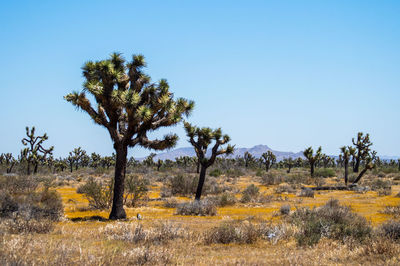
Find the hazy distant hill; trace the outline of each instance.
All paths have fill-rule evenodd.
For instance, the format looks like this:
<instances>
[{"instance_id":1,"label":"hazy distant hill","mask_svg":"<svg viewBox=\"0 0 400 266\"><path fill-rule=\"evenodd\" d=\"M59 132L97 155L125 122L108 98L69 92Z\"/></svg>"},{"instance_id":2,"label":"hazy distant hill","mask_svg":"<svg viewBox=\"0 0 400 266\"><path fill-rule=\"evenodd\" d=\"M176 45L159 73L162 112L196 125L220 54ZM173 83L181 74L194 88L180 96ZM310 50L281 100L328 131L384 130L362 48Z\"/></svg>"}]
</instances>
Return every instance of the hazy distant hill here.
<instances>
[{"instance_id":1,"label":"hazy distant hill","mask_svg":"<svg viewBox=\"0 0 400 266\"><path fill-rule=\"evenodd\" d=\"M297 153L291 152L278 151L270 149L267 145L257 145L251 148L236 148L234 154L229 157L234 158L238 156L243 157L244 153L247 152L258 158L264 153L268 151L271 151L276 155L278 162L284 158L292 157L294 159L300 157L304 158L304 157L301 151ZM163 153L158 154L155 158L155 160L161 159L162 160L167 160L165 159L174 160L178 157L184 156L188 156L192 157L195 156L195 150L191 147L180 148L176 149ZM139 158L140 161L144 158Z\"/></svg>"}]
</instances>

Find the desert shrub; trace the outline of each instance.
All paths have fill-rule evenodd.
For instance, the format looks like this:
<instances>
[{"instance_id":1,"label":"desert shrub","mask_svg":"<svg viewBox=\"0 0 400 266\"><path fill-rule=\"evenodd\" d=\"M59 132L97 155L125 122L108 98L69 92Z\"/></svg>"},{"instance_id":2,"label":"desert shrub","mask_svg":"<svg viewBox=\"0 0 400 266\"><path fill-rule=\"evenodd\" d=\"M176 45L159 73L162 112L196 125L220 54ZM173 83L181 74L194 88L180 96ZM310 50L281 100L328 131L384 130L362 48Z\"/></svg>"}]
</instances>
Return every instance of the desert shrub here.
<instances>
[{"instance_id":1,"label":"desert shrub","mask_svg":"<svg viewBox=\"0 0 400 266\"><path fill-rule=\"evenodd\" d=\"M282 193L295 193L296 191L293 187L288 185L282 184L275 188L275 193L281 194Z\"/></svg>"},{"instance_id":2,"label":"desert shrub","mask_svg":"<svg viewBox=\"0 0 400 266\"><path fill-rule=\"evenodd\" d=\"M32 233L45 234L50 232L53 231L54 227L53 223L51 220L47 219L30 219L28 220L20 217L16 217L12 219L6 219L4 222L7 231L12 234L27 234Z\"/></svg>"},{"instance_id":3,"label":"desert shrub","mask_svg":"<svg viewBox=\"0 0 400 266\"><path fill-rule=\"evenodd\" d=\"M219 195L211 196L207 197L208 200L213 201L216 205L220 207L231 206L235 204L236 202L236 198L234 194L226 192L223 193Z\"/></svg>"},{"instance_id":4,"label":"desert shrub","mask_svg":"<svg viewBox=\"0 0 400 266\"><path fill-rule=\"evenodd\" d=\"M257 198L259 194L259 188L253 184L252 184L247 187L246 188L242 193L242 195L241 202L245 203L253 201L253 202L256 201Z\"/></svg>"},{"instance_id":5,"label":"desert shrub","mask_svg":"<svg viewBox=\"0 0 400 266\"><path fill-rule=\"evenodd\" d=\"M226 244L232 243L249 244L256 242L258 238L258 233L256 228L253 224L249 223L245 223L239 224L236 222L224 222L218 226L211 229L204 234L204 239L207 244L217 243Z\"/></svg>"},{"instance_id":6,"label":"desert shrub","mask_svg":"<svg viewBox=\"0 0 400 266\"><path fill-rule=\"evenodd\" d=\"M164 203L164 207L169 208L176 208L178 205L178 200L177 202L176 198L168 198Z\"/></svg>"},{"instance_id":7,"label":"desert shrub","mask_svg":"<svg viewBox=\"0 0 400 266\"><path fill-rule=\"evenodd\" d=\"M25 193L27 193L34 192L37 188L39 184L39 180L36 178L32 176L23 176L25 175L20 176L16 175L17 176L0 176L0 190L5 189L3 190L7 190L10 194Z\"/></svg>"},{"instance_id":8,"label":"desert shrub","mask_svg":"<svg viewBox=\"0 0 400 266\"><path fill-rule=\"evenodd\" d=\"M226 176L231 178L235 178L240 177L244 175L245 175L242 171L242 170L235 168L231 168L233 169L228 169L226 172Z\"/></svg>"},{"instance_id":9,"label":"desert shrub","mask_svg":"<svg viewBox=\"0 0 400 266\"><path fill-rule=\"evenodd\" d=\"M102 181L97 181L91 176L88 181L84 184L78 187L77 192L84 194L89 202L89 206L95 209L106 209L110 207L112 202L113 187L113 183L111 180L106 186Z\"/></svg>"},{"instance_id":10,"label":"desert shrub","mask_svg":"<svg viewBox=\"0 0 400 266\"><path fill-rule=\"evenodd\" d=\"M223 171L217 168L218 169L215 169L211 171L210 171L209 175L214 177L218 177L222 175L223 173Z\"/></svg>"},{"instance_id":11,"label":"desert shrub","mask_svg":"<svg viewBox=\"0 0 400 266\"><path fill-rule=\"evenodd\" d=\"M273 185L282 183L284 180L281 176L271 172L269 172L262 175L261 179L262 184L267 185Z\"/></svg>"},{"instance_id":12,"label":"desert shrub","mask_svg":"<svg viewBox=\"0 0 400 266\"><path fill-rule=\"evenodd\" d=\"M391 220L391 221L385 223L381 225L379 229L380 229L385 236L391 239L396 241L400 241L400 222Z\"/></svg>"},{"instance_id":13,"label":"desert shrub","mask_svg":"<svg viewBox=\"0 0 400 266\"><path fill-rule=\"evenodd\" d=\"M287 205L282 205L280 208L280 214L283 215L288 215L290 213L291 207L290 205L286 204Z\"/></svg>"},{"instance_id":14,"label":"desert shrub","mask_svg":"<svg viewBox=\"0 0 400 266\"><path fill-rule=\"evenodd\" d=\"M287 174L287 175L284 181L290 184L300 184L305 183L305 184L309 183L310 179L309 174L308 172L292 172L294 173Z\"/></svg>"},{"instance_id":15,"label":"desert shrub","mask_svg":"<svg viewBox=\"0 0 400 266\"><path fill-rule=\"evenodd\" d=\"M321 177L325 178L332 177L336 176L336 172L331 168L317 168L314 173L314 177Z\"/></svg>"},{"instance_id":16,"label":"desert shrub","mask_svg":"<svg viewBox=\"0 0 400 266\"><path fill-rule=\"evenodd\" d=\"M293 222L299 226L300 232L296 236L297 243L301 246L305 245L307 246L311 246L319 242L322 237L343 241L347 240L349 238L362 242L370 235L372 230L366 219L352 212L349 207L341 206L337 200L329 200L323 207L311 209L305 208L297 209L291 216Z\"/></svg>"},{"instance_id":17,"label":"desert shrub","mask_svg":"<svg viewBox=\"0 0 400 266\"><path fill-rule=\"evenodd\" d=\"M386 261L389 260L398 254L398 249L393 241L389 239L385 238L375 238L370 241L367 245L364 245L363 250L360 256L374 257L375 261L377 259L381 259L382 263L380 264L385 264Z\"/></svg>"},{"instance_id":18,"label":"desert shrub","mask_svg":"<svg viewBox=\"0 0 400 266\"><path fill-rule=\"evenodd\" d=\"M0 191L0 217L7 218L17 217L21 217L27 220L34 219L48 219L53 221L57 221L62 217L63 213L63 207L61 198L57 192L49 189L45 188L40 192L33 192L21 194L12 194L5 191Z\"/></svg>"},{"instance_id":19,"label":"desert shrub","mask_svg":"<svg viewBox=\"0 0 400 266\"><path fill-rule=\"evenodd\" d=\"M291 238L294 234L294 230L293 226L287 223L274 224L260 223L257 227L258 236L262 239L268 240L275 244L280 240L287 239Z\"/></svg>"},{"instance_id":20,"label":"desert shrub","mask_svg":"<svg viewBox=\"0 0 400 266\"><path fill-rule=\"evenodd\" d=\"M400 205L391 206L389 205L385 207L385 208L382 212L386 214L392 215L396 217L399 217L400 215Z\"/></svg>"},{"instance_id":21,"label":"desert shrub","mask_svg":"<svg viewBox=\"0 0 400 266\"><path fill-rule=\"evenodd\" d=\"M380 178L376 178L378 179L374 179L370 184L371 189L378 192L378 195L382 196L389 195L391 194L392 190L392 182L389 180L384 180Z\"/></svg>"},{"instance_id":22,"label":"desert shrub","mask_svg":"<svg viewBox=\"0 0 400 266\"><path fill-rule=\"evenodd\" d=\"M191 195L195 193L197 187L198 181L198 177L185 174L187 175L182 174L178 174L171 177L167 179L165 186L170 189L172 195L183 195L181 196Z\"/></svg>"},{"instance_id":23,"label":"desert shrub","mask_svg":"<svg viewBox=\"0 0 400 266\"><path fill-rule=\"evenodd\" d=\"M117 222L118 223L109 224L105 226L102 230L106 237L111 240L118 240L135 243L141 243L162 244L166 243L171 240L185 237L186 233L181 227L176 225L172 223L165 222L156 224L154 228L145 228L142 224L138 224Z\"/></svg>"},{"instance_id":24,"label":"desert shrub","mask_svg":"<svg viewBox=\"0 0 400 266\"><path fill-rule=\"evenodd\" d=\"M266 174L266 171L261 169L257 169L256 174L255 175L259 177L261 177Z\"/></svg>"},{"instance_id":25,"label":"desert shrub","mask_svg":"<svg viewBox=\"0 0 400 266\"><path fill-rule=\"evenodd\" d=\"M303 188L300 193L299 196L302 197L309 197L314 198L314 194L315 194L313 190L309 188Z\"/></svg>"},{"instance_id":26,"label":"desert shrub","mask_svg":"<svg viewBox=\"0 0 400 266\"><path fill-rule=\"evenodd\" d=\"M128 175L125 180L125 188L124 203L128 206L135 207L138 201L142 199L147 195L148 191L149 180L142 177L141 179L138 175Z\"/></svg>"},{"instance_id":27,"label":"desert shrub","mask_svg":"<svg viewBox=\"0 0 400 266\"><path fill-rule=\"evenodd\" d=\"M176 214L180 215L184 215L205 216L215 216L217 213L217 209L215 203L212 201L206 199L204 200L197 200L189 202L182 203L177 206L177 209Z\"/></svg>"}]
</instances>

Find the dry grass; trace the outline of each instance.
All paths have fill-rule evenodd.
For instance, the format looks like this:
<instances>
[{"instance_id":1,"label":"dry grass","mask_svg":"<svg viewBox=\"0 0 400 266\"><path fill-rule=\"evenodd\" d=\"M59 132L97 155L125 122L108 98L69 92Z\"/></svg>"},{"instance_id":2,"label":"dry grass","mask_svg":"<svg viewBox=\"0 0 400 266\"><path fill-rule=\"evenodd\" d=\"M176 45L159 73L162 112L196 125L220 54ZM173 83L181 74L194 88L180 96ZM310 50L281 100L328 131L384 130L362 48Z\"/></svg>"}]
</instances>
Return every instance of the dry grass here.
<instances>
[{"instance_id":1,"label":"dry grass","mask_svg":"<svg viewBox=\"0 0 400 266\"><path fill-rule=\"evenodd\" d=\"M108 210L89 210L87 200L80 194L75 193L79 182L71 182L67 185L56 189L62 195L66 219L55 224L53 230L44 234L29 232L22 234L5 230L0 225L0 265L22 265L26 264L45 265L141 265L145 264L154 265L176 264L183 265L241 265L245 264L258 265L287 265L291 264L312 265L362 264L371 265L400 265L400 243L384 238L373 238L368 244L339 241L323 238L312 248L298 246L294 237L300 229L284 220L284 216L278 215L282 206L290 205L294 211L295 207L321 206L333 198L351 207L352 211L364 217L376 228L394 216L383 212L386 206L395 206L400 204L400 198L395 196L400 190L400 185L393 185L391 195L380 196L374 191L359 193L348 191L326 191L315 193L314 198L296 196L297 190L277 190L278 184L264 186L256 177L244 176L235 178L235 182L231 182L227 179L221 181L221 186L229 186L237 202L233 205L218 207L216 216L188 216L176 215L175 204L164 204L168 201L180 203L194 200L190 197L177 197L173 200L160 198L161 182L152 182L149 193L149 200L146 206L126 209L129 220L120 222L102 221L93 220L74 222L69 219L97 216L108 218ZM223 245L217 241L206 241L212 231L226 224L231 224L239 239ZM257 186L261 195L269 200L244 203L240 203L241 193L250 184ZM137 221L135 217L138 212L143 216L143 220ZM325 180L329 184L338 182L333 178ZM256 238L253 231L257 232Z\"/></svg>"}]
</instances>

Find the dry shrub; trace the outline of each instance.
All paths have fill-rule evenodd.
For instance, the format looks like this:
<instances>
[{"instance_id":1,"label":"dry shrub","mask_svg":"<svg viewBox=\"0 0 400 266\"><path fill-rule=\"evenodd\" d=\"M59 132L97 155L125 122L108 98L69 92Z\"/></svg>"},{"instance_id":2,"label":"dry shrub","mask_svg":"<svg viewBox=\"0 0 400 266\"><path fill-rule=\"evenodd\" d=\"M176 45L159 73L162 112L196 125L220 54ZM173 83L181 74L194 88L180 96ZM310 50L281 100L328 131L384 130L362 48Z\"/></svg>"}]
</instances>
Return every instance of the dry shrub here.
<instances>
[{"instance_id":1,"label":"dry shrub","mask_svg":"<svg viewBox=\"0 0 400 266\"><path fill-rule=\"evenodd\" d=\"M286 204L287 205L282 205L280 208L280 214L283 215L288 215L290 213L291 207L290 205Z\"/></svg>"},{"instance_id":2,"label":"dry shrub","mask_svg":"<svg viewBox=\"0 0 400 266\"><path fill-rule=\"evenodd\" d=\"M215 216L217 213L217 209L215 204L213 201L205 199L206 200L197 200L189 202L182 203L178 205L176 214L180 215L184 215L205 216Z\"/></svg>"},{"instance_id":3,"label":"dry shrub","mask_svg":"<svg viewBox=\"0 0 400 266\"><path fill-rule=\"evenodd\" d=\"M382 234L388 238L389 238L396 241L400 241L400 222L391 220L381 225L378 230L381 231Z\"/></svg>"},{"instance_id":4,"label":"dry shrub","mask_svg":"<svg viewBox=\"0 0 400 266\"><path fill-rule=\"evenodd\" d=\"M400 205L391 206L387 205L389 206L386 206L384 210L383 209L382 213L392 215L395 217L399 217L400 215Z\"/></svg>"},{"instance_id":5,"label":"dry shrub","mask_svg":"<svg viewBox=\"0 0 400 266\"><path fill-rule=\"evenodd\" d=\"M235 243L246 244L250 244L256 242L258 238L258 234L257 229L253 224L249 223L243 223L239 224L236 222L224 222L218 226L208 231L204 234L204 239L206 244L219 243L224 244Z\"/></svg>"},{"instance_id":6,"label":"dry shrub","mask_svg":"<svg viewBox=\"0 0 400 266\"><path fill-rule=\"evenodd\" d=\"M365 245L364 246L363 252L360 254L363 256L368 256L375 257L375 260L379 258L384 261L398 254L399 250L395 243L389 239L385 238L375 238L367 244Z\"/></svg>"},{"instance_id":7,"label":"dry shrub","mask_svg":"<svg viewBox=\"0 0 400 266\"><path fill-rule=\"evenodd\" d=\"M303 188L300 193L299 196L302 197L309 197L314 198L315 193L314 192L312 189L308 188Z\"/></svg>"},{"instance_id":8,"label":"dry shrub","mask_svg":"<svg viewBox=\"0 0 400 266\"><path fill-rule=\"evenodd\" d=\"M242 195L241 202L245 203L252 202L256 202L259 195L259 188L253 184L247 186L245 190L242 193Z\"/></svg>"},{"instance_id":9,"label":"dry shrub","mask_svg":"<svg viewBox=\"0 0 400 266\"><path fill-rule=\"evenodd\" d=\"M261 181L263 185L274 185L279 184L283 182L284 182L284 178L280 175L271 172L267 172L261 176Z\"/></svg>"},{"instance_id":10,"label":"dry shrub","mask_svg":"<svg viewBox=\"0 0 400 266\"><path fill-rule=\"evenodd\" d=\"M207 197L207 200L209 200L213 202L218 206L220 207L231 206L235 205L236 201L237 201L235 196L233 193L225 192L220 195L211 196Z\"/></svg>"},{"instance_id":11,"label":"dry shrub","mask_svg":"<svg viewBox=\"0 0 400 266\"><path fill-rule=\"evenodd\" d=\"M295 193L296 191L295 189L288 185L282 184L275 188L275 193L279 194L284 193Z\"/></svg>"},{"instance_id":12,"label":"dry shrub","mask_svg":"<svg viewBox=\"0 0 400 266\"><path fill-rule=\"evenodd\" d=\"M93 177L90 177L86 183L82 185L77 188L77 193L84 194L86 199L89 201L89 207L96 209L107 209L111 207L112 200L113 194L113 178L106 184L100 181L96 181Z\"/></svg>"},{"instance_id":13,"label":"dry shrub","mask_svg":"<svg viewBox=\"0 0 400 266\"><path fill-rule=\"evenodd\" d=\"M164 207L169 208L176 208L178 206L178 202L176 198L168 198L164 203Z\"/></svg>"},{"instance_id":14,"label":"dry shrub","mask_svg":"<svg viewBox=\"0 0 400 266\"><path fill-rule=\"evenodd\" d=\"M320 239L324 237L344 242L349 238L356 241L361 242L371 235L372 229L364 217L358 215L352 212L349 207L341 206L337 200L332 199L323 206L319 208L310 209L306 208L297 209L291 216L291 221L299 227L300 231L296 236L297 243L302 246L302 245L311 246L319 242Z\"/></svg>"},{"instance_id":15,"label":"dry shrub","mask_svg":"<svg viewBox=\"0 0 400 266\"><path fill-rule=\"evenodd\" d=\"M187 235L186 230L172 223L167 222L158 224L153 228L149 228L145 229L143 225L139 223L135 224L131 223L116 222L107 225L99 231L104 234L108 239L113 240L117 240L135 243L164 244L171 240L183 238Z\"/></svg>"},{"instance_id":16,"label":"dry shrub","mask_svg":"<svg viewBox=\"0 0 400 266\"><path fill-rule=\"evenodd\" d=\"M7 219L3 221L3 223L7 232L13 234L27 234L32 233L45 234L50 232L53 231L54 227L53 222L50 220L46 219L42 219L38 220L32 219L28 220L17 217L13 218L15 219Z\"/></svg>"}]
</instances>

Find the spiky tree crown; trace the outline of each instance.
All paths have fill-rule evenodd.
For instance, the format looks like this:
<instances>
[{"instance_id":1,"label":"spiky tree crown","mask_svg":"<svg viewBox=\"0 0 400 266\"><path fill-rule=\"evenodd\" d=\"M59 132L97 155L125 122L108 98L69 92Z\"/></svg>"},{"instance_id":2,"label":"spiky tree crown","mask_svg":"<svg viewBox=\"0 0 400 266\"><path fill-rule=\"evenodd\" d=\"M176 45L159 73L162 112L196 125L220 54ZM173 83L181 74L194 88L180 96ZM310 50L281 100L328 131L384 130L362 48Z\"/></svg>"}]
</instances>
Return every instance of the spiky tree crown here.
<instances>
[{"instance_id":1,"label":"spiky tree crown","mask_svg":"<svg viewBox=\"0 0 400 266\"><path fill-rule=\"evenodd\" d=\"M21 151L21 157L27 160L32 161L45 160L47 155L52 155L53 149L54 151L54 146L52 146L48 149L44 148L42 143L48 139L48 137L46 133L42 136L35 136L35 127L32 127L30 130L29 127L26 127L26 132L27 138L23 138L21 142L24 146L28 146L27 147Z\"/></svg>"},{"instance_id":2,"label":"spiky tree crown","mask_svg":"<svg viewBox=\"0 0 400 266\"><path fill-rule=\"evenodd\" d=\"M109 59L95 62L89 61L82 68L85 79L83 91L70 93L64 97L69 102L88 113L94 122L107 128L114 143L123 143L131 147L137 144L149 148L160 150L174 146L177 140L177 135L167 135L161 140L150 141L147 137L147 132L162 127L174 125L181 121L183 115L188 116L194 106L194 102L179 98L174 100L173 95L169 90L169 86L166 80L161 80L157 83L152 83L149 76L144 73L143 69L146 65L143 55L134 55L131 62L127 63L120 53L113 53ZM86 95L86 91L94 96L98 107L93 107Z\"/></svg>"},{"instance_id":3,"label":"spiky tree crown","mask_svg":"<svg viewBox=\"0 0 400 266\"><path fill-rule=\"evenodd\" d=\"M316 162L321 158L322 154L322 149L323 148L319 147L314 156L314 152L312 148L313 147L310 147L305 150L304 149L303 155L311 162Z\"/></svg>"},{"instance_id":4,"label":"spiky tree crown","mask_svg":"<svg viewBox=\"0 0 400 266\"><path fill-rule=\"evenodd\" d=\"M224 148L220 147L230 141L230 136L222 134L222 130L219 128L214 130L210 128L206 127L201 128L194 126L187 122L184 122L184 126L186 133L189 138L189 142L192 144L201 163L207 167L211 165L215 160L216 156L224 154L228 155L233 153L235 147L229 144ZM209 159L205 158L207 151L208 146L214 141L216 141L212 149L212 154Z\"/></svg>"}]
</instances>

